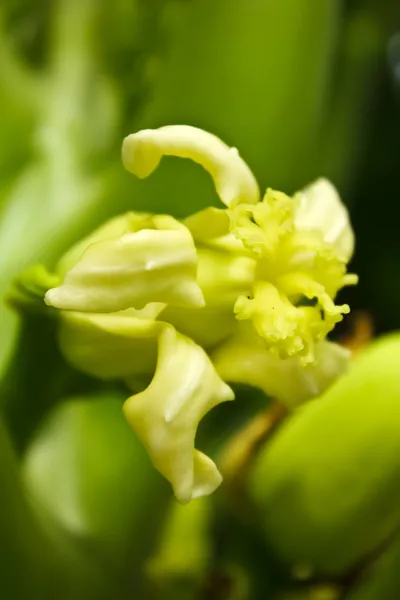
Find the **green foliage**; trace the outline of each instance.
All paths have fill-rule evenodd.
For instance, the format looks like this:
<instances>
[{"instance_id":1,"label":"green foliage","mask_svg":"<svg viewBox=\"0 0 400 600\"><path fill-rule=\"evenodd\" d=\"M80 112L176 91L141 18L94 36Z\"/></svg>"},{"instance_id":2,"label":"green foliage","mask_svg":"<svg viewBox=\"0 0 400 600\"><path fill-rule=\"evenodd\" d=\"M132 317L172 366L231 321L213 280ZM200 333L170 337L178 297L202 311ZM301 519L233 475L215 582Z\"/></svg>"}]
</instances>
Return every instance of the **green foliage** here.
<instances>
[{"instance_id":1,"label":"green foliage","mask_svg":"<svg viewBox=\"0 0 400 600\"><path fill-rule=\"evenodd\" d=\"M52 270L66 250L109 218L131 209L172 214L179 219L218 201L205 174L185 161L166 160L148 182L137 181L123 170L120 159L121 138L140 129L180 122L202 127L238 147L260 183L292 193L317 176L328 176L338 185L354 214L359 247L355 270L365 275L354 304L376 310L382 328L399 327L397 237L398 137L397 101L385 70L385 43L400 23L396 2L369 0L113 0L3 0L0 10L0 297L6 296L12 280L24 269L41 261ZM400 393L398 336L384 340L355 362L350 374L320 398L298 410L263 447L255 463L250 461L247 495L257 506L245 504L248 516L260 515L254 530L230 506L242 503L241 492L226 485L224 497L213 497L205 510L181 519L171 507L170 491L123 419L121 407L128 390L120 384L90 378L67 364L59 351L57 315L43 317L42 291L59 284L36 270L17 284L0 310L0 399L2 410L0 432L0 597L6 600L123 600L130 598L157 600L342 600L396 600L399 596L399 409ZM195 446L212 454L243 428L254 413L267 404L265 396L243 386L231 413L222 405L208 416ZM233 324L218 312L194 323L190 308L168 312L168 321L208 346L217 343L215 323L228 336ZM219 273L201 273L223 283L224 266ZM21 320L9 307L26 312ZM115 359L110 368L126 366ZM204 230L201 222L186 226Z\"/></svg>"}]
</instances>

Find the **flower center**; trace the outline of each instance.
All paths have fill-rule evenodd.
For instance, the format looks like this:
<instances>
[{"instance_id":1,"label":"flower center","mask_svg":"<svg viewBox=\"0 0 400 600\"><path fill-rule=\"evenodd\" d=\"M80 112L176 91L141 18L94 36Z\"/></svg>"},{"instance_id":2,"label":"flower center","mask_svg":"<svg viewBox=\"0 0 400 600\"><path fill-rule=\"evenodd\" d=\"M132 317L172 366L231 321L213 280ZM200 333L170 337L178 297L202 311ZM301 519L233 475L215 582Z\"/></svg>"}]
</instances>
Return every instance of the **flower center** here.
<instances>
[{"instance_id":1,"label":"flower center","mask_svg":"<svg viewBox=\"0 0 400 600\"><path fill-rule=\"evenodd\" d=\"M357 276L346 274L346 264L338 255L333 245L326 242L318 230L300 230L295 223L297 201L280 192L268 190L262 201L255 205L240 205L230 211L232 233L240 240L256 261L255 277L250 297L240 296L235 303L234 312L239 320L251 320L258 334L265 339L271 350L283 358L298 354L305 364L314 362L314 343L324 338L350 309L348 305L336 305L334 300L338 291L344 286L357 283Z\"/></svg>"}]
</instances>

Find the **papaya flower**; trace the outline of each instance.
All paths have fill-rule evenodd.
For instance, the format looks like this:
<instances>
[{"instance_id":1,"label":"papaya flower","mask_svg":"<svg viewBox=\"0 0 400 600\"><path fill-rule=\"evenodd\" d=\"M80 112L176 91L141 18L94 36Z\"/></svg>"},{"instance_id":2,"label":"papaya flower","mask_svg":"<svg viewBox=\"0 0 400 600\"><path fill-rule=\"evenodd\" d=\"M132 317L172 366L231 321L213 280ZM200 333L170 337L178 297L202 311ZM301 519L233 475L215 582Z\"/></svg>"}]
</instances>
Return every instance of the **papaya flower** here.
<instances>
[{"instance_id":1,"label":"papaya flower","mask_svg":"<svg viewBox=\"0 0 400 600\"><path fill-rule=\"evenodd\" d=\"M262 196L254 176L235 148L231 148L213 135L194 127L177 125L142 131L128 136L123 142L122 159L126 168L141 179L155 171L163 156L190 158L210 173L223 208L209 207L179 222L171 216L131 212L112 219L68 251L59 261L44 298L47 305L58 312L60 323L60 344L66 359L80 370L100 378L124 380L132 392L122 408L126 418L144 445L155 467L170 481L177 500L183 503L213 492L223 480L214 461L195 448L196 431L201 418L217 404L235 398L229 383L243 383L258 387L290 408L320 394L347 366L349 351L327 340L327 336L349 310L349 306L334 303L340 288L357 283L357 277L346 270L353 251L354 238L346 209L332 183L322 178L291 197L271 188Z\"/></svg>"}]
</instances>

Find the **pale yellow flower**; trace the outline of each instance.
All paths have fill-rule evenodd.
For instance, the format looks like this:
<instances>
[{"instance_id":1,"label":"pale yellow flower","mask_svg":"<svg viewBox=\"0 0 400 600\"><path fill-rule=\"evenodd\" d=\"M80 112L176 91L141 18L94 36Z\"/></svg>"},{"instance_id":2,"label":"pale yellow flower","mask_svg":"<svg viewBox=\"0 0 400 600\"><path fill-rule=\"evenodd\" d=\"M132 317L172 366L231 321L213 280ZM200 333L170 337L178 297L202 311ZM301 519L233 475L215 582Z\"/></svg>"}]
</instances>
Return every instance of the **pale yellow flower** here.
<instances>
[{"instance_id":1,"label":"pale yellow flower","mask_svg":"<svg viewBox=\"0 0 400 600\"><path fill-rule=\"evenodd\" d=\"M147 450L156 468L170 481L177 499L183 503L212 492L222 480L214 461L194 448L197 427L203 416L217 404L234 398L227 381L253 385L290 407L320 394L346 366L349 353L325 338L350 307L334 303L336 295L343 286L356 283L357 277L346 272L354 247L354 238L346 209L333 185L322 178L292 197L271 189L261 198L257 182L238 152L207 132L189 126L170 126L129 135L123 143L123 163L137 177L145 177L152 173L164 155L190 158L209 171L224 208L208 208L179 222L169 216L129 213L110 221L72 249L60 260L54 280L58 284L46 292L46 304L61 310L60 344L66 358L78 368L96 377L122 379L135 392L124 404L124 414Z\"/></svg>"}]
</instances>

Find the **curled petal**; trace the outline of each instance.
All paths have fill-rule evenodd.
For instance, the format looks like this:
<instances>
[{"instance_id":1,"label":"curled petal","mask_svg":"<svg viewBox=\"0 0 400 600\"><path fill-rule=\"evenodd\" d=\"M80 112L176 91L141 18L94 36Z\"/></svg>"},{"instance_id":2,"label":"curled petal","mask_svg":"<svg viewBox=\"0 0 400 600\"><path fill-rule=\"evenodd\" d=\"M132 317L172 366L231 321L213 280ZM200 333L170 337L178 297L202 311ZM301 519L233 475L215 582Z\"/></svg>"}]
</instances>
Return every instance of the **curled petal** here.
<instances>
[{"instance_id":1,"label":"curled petal","mask_svg":"<svg viewBox=\"0 0 400 600\"><path fill-rule=\"evenodd\" d=\"M212 134L192 126L177 125L158 128L142 130L125 138L122 148L122 158L125 168L140 178L144 178L151 174L157 167L161 159L165 155L188 158L204 167L210 174L214 181L217 193L224 204L229 207L243 202L250 203L258 203L260 196L258 185L250 169L239 155L237 148L230 148L217 137Z\"/></svg>"},{"instance_id":2,"label":"curled petal","mask_svg":"<svg viewBox=\"0 0 400 600\"><path fill-rule=\"evenodd\" d=\"M298 206L295 217L295 221L296 227L300 230L317 230L321 232L325 242L332 244L335 248L340 258L346 262L350 260L354 250L354 234L351 226L348 212L339 195L332 183L322 177L298 193L296 197L298 200Z\"/></svg>"},{"instance_id":3,"label":"curled petal","mask_svg":"<svg viewBox=\"0 0 400 600\"><path fill-rule=\"evenodd\" d=\"M153 229L152 215L145 213L128 212L108 220L84 238L79 241L74 245L62 256L57 265L56 271L59 276L64 277L67 272L78 263L83 253L91 244L119 237L127 233L131 233L145 229Z\"/></svg>"},{"instance_id":4,"label":"curled petal","mask_svg":"<svg viewBox=\"0 0 400 600\"><path fill-rule=\"evenodd\" d=\"M250 332L240 333L219 347L212 356L213 361L217 370L223 379L230 382L247 384L261 389L269 396L281 402L291 408L313 397L319 396L343 371L347 369L350 352L337 344L325 341L318 342L315 346L315 362L304 367L298 357L282 359L268 350L259 338Z\"/></svg>"},{"instance_id":5,"label":"curled petal","mask_svg":"<svg viewBox=\"0 0 400 600\"><path fill-rule=\"evenodd\" d=\"M187 228L176 222L172 217L160 216L152 218L155 229L146 229L93 243L86 248L77 264L67 272L61 285L48 291L45 298L47 304L60 309L84 312L103 313L117 312L132 307L139 309L151 302L169 303L180 306L204 306L204 301L202 293L196 281L197 255L193 240Z\"/></svg>"},{"instance_id":6,"label":"curled petal","mask_svg":"<svg viewBox=\"0 0 400 600\"><path fill-rule=\"evenodd\" d=\"M210 494L218 487L222 479L216 466L211 459L194 449L196 431L200 420L212 408L221 402L233 399L233 392L220 378L204 350L188 338L180 334L172 327L167 327L160 334L157 366L154 378L146 390L129 398L124 405L124 413L128 421L148 451L154 466L171 482L176 498L184 504L194 498Z\"/></svg>"}]
</instances>

